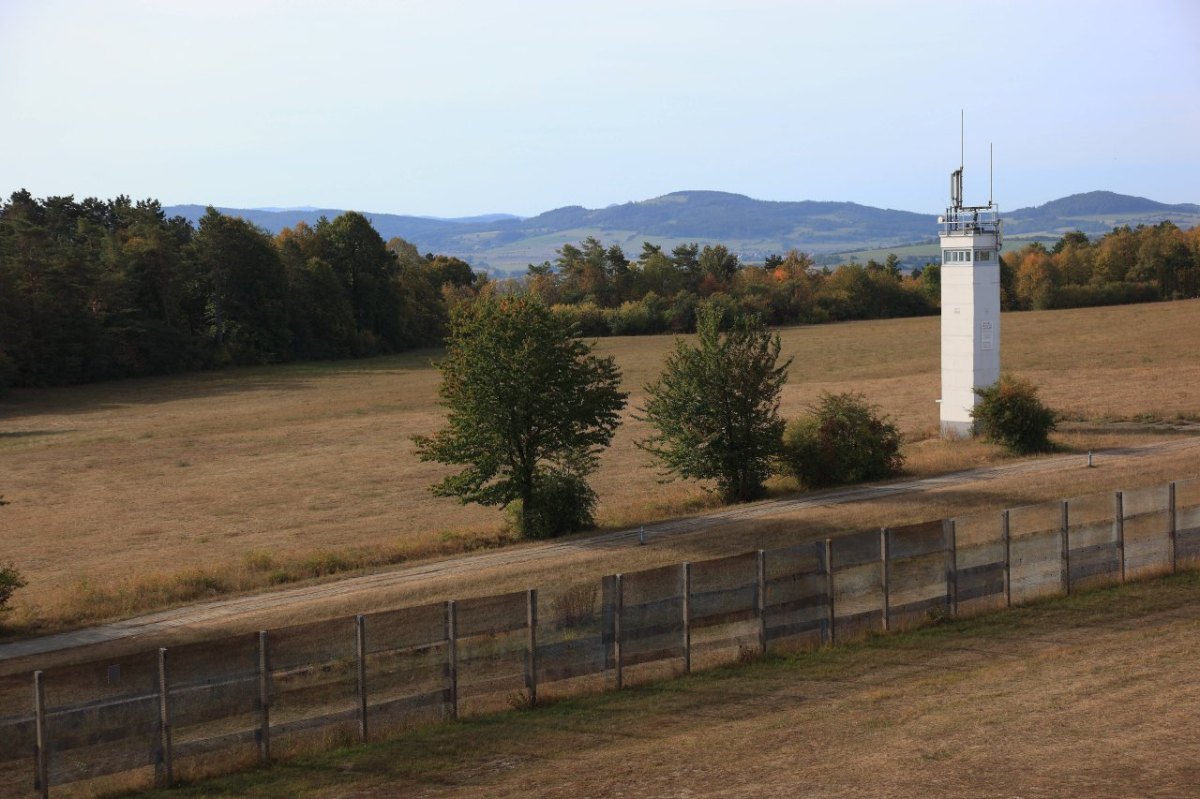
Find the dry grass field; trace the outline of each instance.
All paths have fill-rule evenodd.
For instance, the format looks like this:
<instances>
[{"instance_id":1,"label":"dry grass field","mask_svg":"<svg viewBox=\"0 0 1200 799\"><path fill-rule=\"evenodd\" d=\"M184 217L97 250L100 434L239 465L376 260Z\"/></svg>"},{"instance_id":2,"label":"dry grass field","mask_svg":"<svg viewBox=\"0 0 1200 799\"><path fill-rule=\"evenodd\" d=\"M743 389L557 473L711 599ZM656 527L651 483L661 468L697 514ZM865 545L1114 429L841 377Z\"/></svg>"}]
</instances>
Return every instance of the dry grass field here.
<instances>
[{"instance_id":1,"label":"dry grass field","mask_svg":"<svg viewBox=\"0 0 1200 799\"><path fill-rule=\"evenodd\" d=\"M1200 707L1200 575L1191 574L1084 594L789 658L781 657L635 688L409 732L395 740L309 757L149 796L325 799L380 796L437 797L738 797L780 796L921 798L926 797L1190 797L1200 782L1200 745L1193 732Z\"/></svg>"},{"instance_id":2,"label":"dry grass field","mask_svg":"<svg viewBox=\"0 0 1200 799\"><path fill-rule=\"evenodd\" d=\"M10 394L0 402L0 493L12 503L0 512L0 561L13 559L29 580L8 620L35 631L268 584L504 543L499 512L432 497L426 487L443 472L414 458L410 438L440 424L434 351L390 358L241 370ZM1045 399L1077 424L1058 441L1079 451L1145 441L1169 434L1148 429L1145 422L1200 419L1200 301L1004 316L1004 367L1041 385ZM967 468L1004 457L995 448L975 442L937 441L938 319L928 318L794 328L781 331L785 354L795 356L782 407L786 415L798 414L824 391L860 391L896 419L907 436L910 472L921 475ZM709 507L712 499L696 484L659 484L654 469L632 443L646 431L628 417L593 483L601 498L600 522L617 528ZM910 519L938 518L948 508L1009 504L1170 479L1200 472L1195 456L1183 456L1123 475L1096 469L1067 478L993 486L983 493L947 496L907 508ZM779 521L685 537L675 549L652 555L670 563L697 553L739 551L795 536L795 528ZM671 337L602 339L598 351L616 356L635 407L645 384L657 376ZM891 511L885 503L868 512L843 509L812 525L854 525ZM496 591L513 580L538 585L550 575L517 572L496 576ZM774 492L794 490L781 481Z\"/></svg>"}]
</instances>

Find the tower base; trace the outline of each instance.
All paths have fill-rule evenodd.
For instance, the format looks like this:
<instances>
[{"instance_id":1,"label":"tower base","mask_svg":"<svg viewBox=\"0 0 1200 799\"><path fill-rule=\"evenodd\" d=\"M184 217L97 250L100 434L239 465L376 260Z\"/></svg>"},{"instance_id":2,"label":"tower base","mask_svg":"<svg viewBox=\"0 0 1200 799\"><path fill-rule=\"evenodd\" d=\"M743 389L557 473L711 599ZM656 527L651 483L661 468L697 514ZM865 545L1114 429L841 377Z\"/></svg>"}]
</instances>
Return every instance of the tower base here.
<instances>
[{"instance_id":1,"label":"tower base","mask_svg":"<svg viewBox=\"0 0 1200 799\"><path fill-rule=\"evenodd\" d=\"M941 436L945 439L964 439L973 437L975 433L973 422L950 421L941 420Z\"/></svg>"}]
</instances>

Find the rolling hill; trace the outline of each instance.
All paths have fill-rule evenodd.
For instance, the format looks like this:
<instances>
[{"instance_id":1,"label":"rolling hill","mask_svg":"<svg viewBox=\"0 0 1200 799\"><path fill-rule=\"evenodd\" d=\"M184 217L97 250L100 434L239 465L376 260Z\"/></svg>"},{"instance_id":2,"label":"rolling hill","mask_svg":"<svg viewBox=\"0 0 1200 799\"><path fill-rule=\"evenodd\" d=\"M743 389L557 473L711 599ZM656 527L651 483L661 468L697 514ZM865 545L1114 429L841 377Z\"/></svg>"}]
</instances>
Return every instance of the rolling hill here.
<instances>
[{"instance_id":1,"label":"rolling hill","mask_svg":"<svg viewBox=\"0 0 1200 799\"><path fill-rule=\"evenodd\" d=\"M385 240L397 236L414 243L420 251L451 254L492 272L523 271L527 264L553 259L557 248L590 236L621 245L631 256L639 252L644 240L670 248L682 242L723 243L749 261L796 248L838 260L838 254L895 249L930 241L936 232L936 215L866 206L850 202L763 201L736 194L714 191L681 191L646 200L593 209L570 205L527 218L504 214L449 219L364 212ZM1200 204L1169 205L1140 197L1097 191L1065 197L1037 206L1003 213L1007 237L1058 237L1072 229L1098 235L1120 225L1153 224L1168 219L1186 228L1200 223ZM313 225L320 217L335 218L342 210L304 207L295 209L251 209L217 208L225 214L240 216L274 233L303 221ZM167 206L166 211L196 221L205 213L202 205Z\"/></svg>"}]
</instances>

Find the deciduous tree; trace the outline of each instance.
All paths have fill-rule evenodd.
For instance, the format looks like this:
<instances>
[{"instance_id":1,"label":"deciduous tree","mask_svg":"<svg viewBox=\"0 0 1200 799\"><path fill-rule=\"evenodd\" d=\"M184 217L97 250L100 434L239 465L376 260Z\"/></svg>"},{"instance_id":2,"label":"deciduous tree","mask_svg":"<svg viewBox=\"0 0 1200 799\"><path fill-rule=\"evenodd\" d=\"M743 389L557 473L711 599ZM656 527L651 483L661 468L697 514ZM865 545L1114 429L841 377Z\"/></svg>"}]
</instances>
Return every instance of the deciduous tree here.
<instances>
[{"instance_id":1,"label":"deciduous tree","mask_svg":"<svg viewBox=\"0 0 1200 799\"><path fill-rule=\"evenodd\" d=\"M628 394L619 390L620 376L612 357L599 358L565 321L537 299L528 295L498 297L487 293L453 308L446 357L437 365L442 373L441 399L448 410L447 426L431 437L414 437L420 459L466 467L432 486L435 494L481 504L506 506L520 500L517 523L522 533L535 538L569 532L591 524L595 495L584 479L596 468L599 453L610 443Z\"/></svg>"},{"instance_id":2,"label":"deciduous tree","mask_svg":"<svg viewBox=\"0 0 1200 799\"><path fill-rule=\"evenodd\" d=\"M656 433L637 444L665 467L667 473L681 477L715 481L723 502L750 501L762 495L772 456L778 452L784 423L779 416L779 398L792 358L779 365L780 339L765 329L758 317L742 317L728 333L720 333L722 310L707 302L696 310L698 342L694 346L678 338L660 379L646 388L648 399L638 418L651 423Z\"/></svg>"}]
</instances>

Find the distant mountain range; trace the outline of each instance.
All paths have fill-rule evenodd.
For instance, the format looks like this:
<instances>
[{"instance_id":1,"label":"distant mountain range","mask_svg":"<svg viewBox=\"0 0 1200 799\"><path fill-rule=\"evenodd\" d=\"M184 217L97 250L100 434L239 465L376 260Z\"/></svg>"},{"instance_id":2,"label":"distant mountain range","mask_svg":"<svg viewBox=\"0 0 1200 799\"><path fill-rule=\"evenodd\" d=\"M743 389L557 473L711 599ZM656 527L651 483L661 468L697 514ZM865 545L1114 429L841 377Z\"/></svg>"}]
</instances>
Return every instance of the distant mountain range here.
<instances>
[{"instance_id":1,"label":"distant mountain range","mask_svg":"<svg viewBox=\"0 0 1200 799\"><path fill-rule=\"evenodd\" d=\"M451 254L494 272L521 271L529 264L555 259L555 249L593 235L607 245L620 244L634 258L645 240L669 248L683 242L722 243L750 262L794 248L836 260L840 254L900 248L931 242L937 231L936 215L870 207L848 202L780 202L756 200L742 195L712 191L682 191L647 200L594 209L570 205L527 218L501 213L450 219L363 212L385 240L397 236L415 244L420 251ZM1200 204L1170 205L1139 197L1096 191L1065 197L1040 206L1003 212L1006 238L1055 239L1072 229L1098 235L1120 225L1155 224L1166 219L1186 228L1200 223ZM304 207L259 209L218 208L222 213L239 216L274 233L302 221L313 225L320 217L335 218L342 210ZM204 214L204 205L167 206L164 211L196 221Z\"/></svg>"}]
</instances>

